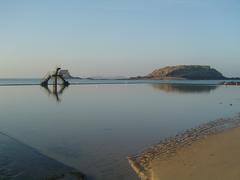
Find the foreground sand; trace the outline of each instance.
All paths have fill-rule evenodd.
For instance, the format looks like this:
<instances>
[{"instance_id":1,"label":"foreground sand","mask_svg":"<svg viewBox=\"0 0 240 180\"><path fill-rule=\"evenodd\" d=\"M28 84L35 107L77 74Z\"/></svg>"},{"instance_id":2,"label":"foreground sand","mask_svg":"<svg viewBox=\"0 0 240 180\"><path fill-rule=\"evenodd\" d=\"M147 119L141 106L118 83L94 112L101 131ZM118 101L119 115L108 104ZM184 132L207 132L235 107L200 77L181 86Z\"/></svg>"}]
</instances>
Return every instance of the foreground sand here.
<instances>
[{"instance_id":1,"label":"foreground sand","mask_svg":"<svg viewBox=\"0 0 240 180\"><path fill-rule=\"evenodd\" d=\"M157 144L136 155L128 157L128 160L131 166L137 174L142 180L240 180L240 113L238 116L231 118L220 119L203 124L195 128L189 129L174 136L162 140Z\"/></svg>"},{"instance_id":2,"label":"foreground sand","mask_svg":"<svg viewBox=\"0 0 240 180\"><path fill-rule=\"evenodd\" d=\"M182 148L177 151L175 155L167 159L158 160L157 158L152 161L150 165L149 174L150 175L149 179L156 180L240 180L240 128L235 128L216 135L212 135L206 138L201 140L194 143L189 147Z\"/></svg>"}]
</instances>

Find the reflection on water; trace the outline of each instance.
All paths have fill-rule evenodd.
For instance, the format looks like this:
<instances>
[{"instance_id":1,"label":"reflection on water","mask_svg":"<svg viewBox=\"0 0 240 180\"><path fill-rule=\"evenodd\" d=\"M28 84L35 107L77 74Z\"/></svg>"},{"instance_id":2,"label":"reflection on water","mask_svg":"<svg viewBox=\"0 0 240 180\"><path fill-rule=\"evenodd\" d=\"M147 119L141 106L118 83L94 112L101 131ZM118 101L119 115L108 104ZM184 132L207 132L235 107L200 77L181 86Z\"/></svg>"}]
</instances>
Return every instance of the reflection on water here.
<instances>
[{"instance_id":1,"label":"reflection on water","mask_svg":"<svg viewBox=\"0 0 240 180\"><path fill-rule=\"evenodd\" d=\"M137 177L129 165L126 157L132 154L136 154L151 145L157 143L163 138L174 135L180 131L184 130L223 116L231 116L235 113L239 112L240 103L238 99L240 92L240 88L220 86L207 92L213 93L203 93L202 86L196 86L197 90L192 93L188 90L181 94L177 93L167 93L164 91L157 91L148 84L99 84L97 85L72 85L66 91L60 87L56 89L43 89L38 86L20 86L16 87L4 86L0 86L0 131L18 139L22 142L36 149L45 155L72 167L97 180L137 180ZM62 99L61 103L56 104L51 98ZM179 87L184 90L189 87ZM45 91L51 96L46 96ZM232 106L228 106L231 102Z\"/></svg>"},{"instance_id":2,"label":"reflection on water","mask_svg":"<svg viewBox=\"0 0 240 180\"><path fill-rule=\"evenodd\" d=\"M216 90L219 86L220 85L203 85L179 84L149 84L155 89L160 90L165 92L172 93L176 92L179 93L209 93L212 91ZM50 89L49 86L42 86L46 91L48 95L49 96L54 96L57 102L61 102L61 100L60 95L61 97L64 91L68 86L66 86L63 84L61 85L52 85Z\"/></svg>"},{"instance_id":3,"label":"reflection on water","mask_svg":"<svg viewBox=\"0 0 240 180\"><path fill-rule=\"evenodd\" d=\"M159 90L170 93L172 92L183 93L208 93L212 91L217 89L220 86L214 85L187 85L171 84L151 84L152 87L158 90Z\"/></svg>"},{"instance_id":4,"label":"reflection on water","mask_svg":"<svg viewBox=\"0 0 240 180\"><path fill-rule=\"evenodd\" d=\"M46 91L48 94L48 96L52 96L55 97L55 98L57 102L61 102L60 96L62 95L64 91L68 86L65 86L64 84L59 86L58 85L52 85L52 89L51 89L47 86L42 86ZM59 90L58 86L59 87L61 88Z\"/></svg>"}]
</instances>

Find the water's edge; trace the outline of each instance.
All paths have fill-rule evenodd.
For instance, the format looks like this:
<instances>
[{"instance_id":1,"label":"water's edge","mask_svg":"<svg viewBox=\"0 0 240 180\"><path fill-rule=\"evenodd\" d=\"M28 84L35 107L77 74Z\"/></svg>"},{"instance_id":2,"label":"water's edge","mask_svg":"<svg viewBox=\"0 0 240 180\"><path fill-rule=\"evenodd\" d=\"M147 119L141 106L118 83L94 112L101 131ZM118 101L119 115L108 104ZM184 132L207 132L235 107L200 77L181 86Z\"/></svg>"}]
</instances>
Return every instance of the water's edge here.
<instances>
[{"instance_id":1,"label":"water's edge","mask_svg":"<svg viewBox=\"0 0 240 180\"><path fill-rule=\"evenodd\" d=\"M23 143L18 140L0 132L0 179L12 179L17 180L23 179L28 180L32 179L39 180L45 179L46 180L55 180L64 178L69 179L84 180L85 176L80 172L75 169L55 160L44 155L39 152L31 147Z\"/></svg>"},{"instance_id":2,"label":"water's edge","mask_svg":"<svg viewBox=\"0 0 240 180\"><path fill-rule=\"evenodd\" d=\"M175 155L177 149L189 146L195 142L205 138L211 135L220 133L230 129L240 127L240 114L238 114L238 115L232 118L217 119L217 120L209 122L195 128L188 129L183 132L177 134L176 136L167 138L161 141L156 145L149 148L145 150L141 153L136 155L129 156L128 159L129 164L140 178L142 180L147 180L151 179L149 171L150 167L150 163L156 158L161 159L165 159Z\"/></svg>"}]
</instances>

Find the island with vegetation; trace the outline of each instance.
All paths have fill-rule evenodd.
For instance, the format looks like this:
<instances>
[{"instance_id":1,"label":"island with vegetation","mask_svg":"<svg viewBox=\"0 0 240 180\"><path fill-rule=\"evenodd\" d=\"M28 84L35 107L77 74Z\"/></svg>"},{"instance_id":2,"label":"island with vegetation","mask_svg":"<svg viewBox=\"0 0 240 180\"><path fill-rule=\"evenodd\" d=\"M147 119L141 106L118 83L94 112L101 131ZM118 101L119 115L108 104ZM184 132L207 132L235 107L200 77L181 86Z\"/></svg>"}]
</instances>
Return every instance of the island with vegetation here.
<instances>
[{"instance_id":1,"label":"island with vegetation","mask_svg":"<svg viewBox=\"0 0 240 180\"><path fill-rule=\"evenodd\" d=\"M215 69L210 67L211 66L191 65L178 65L176 66L166 66L166 67L154 70L153 72L145 76L132 77L131 79L150 79L169 80L216 80L221 80L230 79L226 77L221 73Z\"/></svg>"}]
</instances>

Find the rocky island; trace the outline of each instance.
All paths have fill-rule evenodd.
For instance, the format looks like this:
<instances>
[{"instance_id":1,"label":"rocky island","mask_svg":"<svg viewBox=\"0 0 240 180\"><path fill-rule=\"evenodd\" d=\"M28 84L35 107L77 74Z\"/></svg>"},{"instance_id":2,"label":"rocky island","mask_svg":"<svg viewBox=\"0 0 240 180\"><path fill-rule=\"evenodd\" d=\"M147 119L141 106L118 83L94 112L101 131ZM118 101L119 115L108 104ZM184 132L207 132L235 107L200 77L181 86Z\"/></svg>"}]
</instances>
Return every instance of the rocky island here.
<instances>
[{"instance_id":1,"label":"rocky island","mask_svg":"<svg viewBox=\"0 0 240 180\"><path fill-rule=\"evenodd\" d=\"M176 66L169 66L162 68L154 70L153 72L145 76L132 77L131 79L151 79L170 80L182 80L180 79L187 80L185 79L192 80L221 80L228 79L227 77L223 76L224 75L215 69L210 67L211 66L191 65L178 65Z\"/></svg>"},{"instance_id":2,"label":"rocky island","mask_svg":"<svg viewBox=\"0 0 240 180\"><path fill-rule=\"evenodd\" d=\"M68 70L60 70L59 73L64 79L82 79L80 77L76 77L72 76Z\"/></svg>"}]
</instances>

